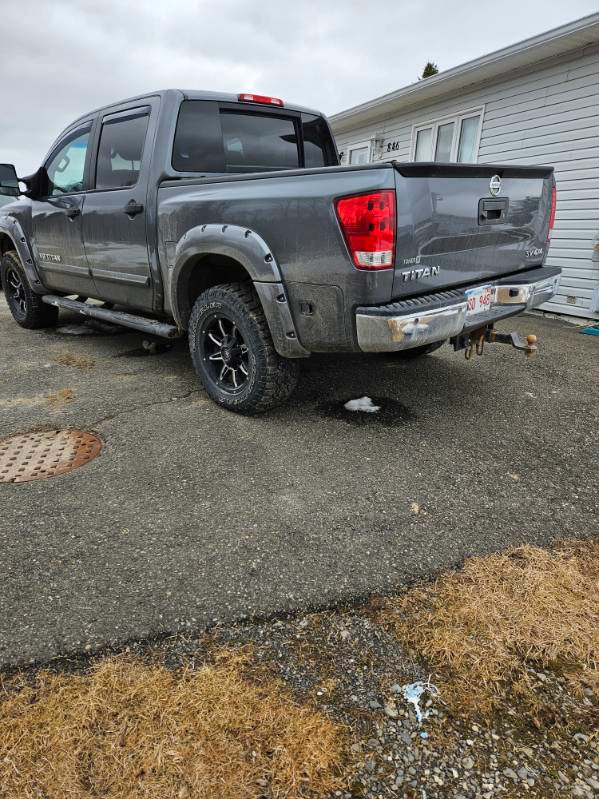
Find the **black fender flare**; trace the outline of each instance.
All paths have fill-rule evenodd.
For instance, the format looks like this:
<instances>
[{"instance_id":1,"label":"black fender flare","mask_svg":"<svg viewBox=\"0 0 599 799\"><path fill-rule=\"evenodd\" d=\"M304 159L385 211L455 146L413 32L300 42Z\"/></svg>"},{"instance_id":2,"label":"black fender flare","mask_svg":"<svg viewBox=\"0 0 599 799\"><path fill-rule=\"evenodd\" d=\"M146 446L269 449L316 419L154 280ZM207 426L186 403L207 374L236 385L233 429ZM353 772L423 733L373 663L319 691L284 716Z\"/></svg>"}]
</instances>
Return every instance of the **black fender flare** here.
<instances>
[{"instance_id":1,"label":"black fender flare","mask_svg":"<svg viewBox=\"0 0 599 799\"><path fill-rule=\"evenodd\" d=\"M196 264L197 259L209 255L221 255L231 258L242 265L252 280L261 302L277 352L284 357L306 357L310 353L300 344L292 316L279 265L267 243L254 231L246 227L229 224L203 224L188 230L176 245L168 287L171 311L178 326L183 329L187 323L184 312L184 302L180 292L183 277L189 268L201 268L201 261Z\"/></svg>"},{"instance_id":2,"label":"black fender flare","mask_svg":"<svg viewBox=\"0 0 599 799\"><path fill-rule=\"evenodd\" d=\"M5 234L11 241L21 261L28 281L33 291L38 294L42 295L48 293L41 280L30 245L20 223L15 217L4 215L0 217L0 234Z\"/></svg>"}]
</instances>

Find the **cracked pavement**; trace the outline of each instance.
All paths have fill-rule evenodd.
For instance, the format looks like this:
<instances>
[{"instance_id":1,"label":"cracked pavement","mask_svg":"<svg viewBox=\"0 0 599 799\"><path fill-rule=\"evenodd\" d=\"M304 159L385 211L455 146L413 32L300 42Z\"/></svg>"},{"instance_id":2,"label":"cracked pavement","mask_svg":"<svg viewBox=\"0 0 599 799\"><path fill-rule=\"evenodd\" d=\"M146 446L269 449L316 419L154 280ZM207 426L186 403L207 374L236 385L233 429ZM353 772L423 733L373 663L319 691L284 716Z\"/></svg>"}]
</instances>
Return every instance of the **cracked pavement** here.
<instances>
[{"instance_id":1,"label":"cracked pavement","mask_svg":"<svg viewBox=\"0 0 599 799\"><path fill-rule=\"evenodd\" d=\"M507 346L489 345L484 356L467 363L447 346L423 360L405 364L393 356L317 356L304 363L300 387L287 405L266 416L244 419L216 407L200 389L183 340L162 354L139 356L143 333L71 336L52 331L26 331L15 326L0 294L0 437L40 427L74 427L97 432L106 444L102 455L84 468L54 479L0 486L0 666L46 661L56 655L100 649L129 640L204 628L212 623L351 602L376 592L391 592L467 557L524 542L544 544L565 536L597 535L599 342L563 321L528 316L504 322L499 329L538 333L541 353L530 361ZM382 407L380 414L350 415L341 404L366 394ZM94 361L87 369L56 363L64 355Z\"/></svg>"}]
</instances>

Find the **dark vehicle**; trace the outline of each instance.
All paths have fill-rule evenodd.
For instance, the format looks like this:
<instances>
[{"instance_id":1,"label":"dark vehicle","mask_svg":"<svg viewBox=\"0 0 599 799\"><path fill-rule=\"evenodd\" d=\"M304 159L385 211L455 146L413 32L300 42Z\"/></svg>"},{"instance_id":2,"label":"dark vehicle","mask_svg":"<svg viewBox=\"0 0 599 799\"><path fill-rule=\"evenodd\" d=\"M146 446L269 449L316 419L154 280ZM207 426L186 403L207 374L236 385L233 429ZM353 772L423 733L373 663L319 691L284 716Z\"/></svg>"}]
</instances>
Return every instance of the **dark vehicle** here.
<instances>
[{"instance_id":1,"label":"dark vehicle","mask_svg":"<svg viewBox=\"0 0 599 799\"><path fill-rule=\"evenodd\" d=\"M82 116L58 138L38 172L22 181L28 189L0 213L1 273L8 303L16 322L27 329L54 325L60 307L164 337L188 336L192 360L205 389L214 400L231 410L255 414L287 399L297 382L299 360L317 352L395 352L407 358L431 352L446 340L470 354L485 341L505 341L530 352L535 343L492 331L494 322L545 302L556 292L560 270L543 266L555 212L555 185L552 168L536 167L393 162L341 167L327 120L320 113L269 97L166 90L124 101ZM0 164L0 194L19 195L15 168Z\"/></svg>"}]
</instances>

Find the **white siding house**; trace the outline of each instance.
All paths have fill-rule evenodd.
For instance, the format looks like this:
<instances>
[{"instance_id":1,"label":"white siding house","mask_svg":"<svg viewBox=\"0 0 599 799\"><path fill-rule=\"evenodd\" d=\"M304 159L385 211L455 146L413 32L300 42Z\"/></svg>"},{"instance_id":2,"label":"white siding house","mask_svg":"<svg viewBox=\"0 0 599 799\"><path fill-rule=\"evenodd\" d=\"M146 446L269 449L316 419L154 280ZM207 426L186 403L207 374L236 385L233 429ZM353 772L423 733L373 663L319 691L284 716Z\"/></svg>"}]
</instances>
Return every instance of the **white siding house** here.
<instances>
[{"instance_id":1,"label":"white siding house","mask_svg":"<svg viewBox=\"0 0 599 799\"><path fill-rule=\"evenodd\" d=\"M339 151L343 153L342 163L427 160L509 164L553 164L557 182L557 214L547 264L563 267L560 293L542 309L599 320L599 14L595 14L334 115L331 120Z\"/></svg>"}]
</instances>

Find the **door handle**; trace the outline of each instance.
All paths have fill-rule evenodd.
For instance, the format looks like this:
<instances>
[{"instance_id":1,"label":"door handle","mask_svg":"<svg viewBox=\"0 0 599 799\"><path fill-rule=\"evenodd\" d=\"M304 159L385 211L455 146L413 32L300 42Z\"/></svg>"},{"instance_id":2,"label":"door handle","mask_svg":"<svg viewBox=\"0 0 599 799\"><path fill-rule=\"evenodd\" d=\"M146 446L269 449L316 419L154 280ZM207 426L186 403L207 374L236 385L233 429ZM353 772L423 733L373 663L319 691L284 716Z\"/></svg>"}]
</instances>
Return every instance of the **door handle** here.
<instances>
[{"instance_id":1,"label":"door handle","mask_svg":"<svg viewBox=\"0 0 599 799\"><path fill-rule=\"evenodd\" d=\"M138 214L142 213L144 211L144 207L142 203L138 203L134 200L131 200L125 207L123 210L128 216L133 217Z\"/></svg>"},{"instance_id":2,"label":"door handle","mask_svg":"<svg viewBox=\"0 0 599 799\"><path fill-rule=\"evenodd\" d=\"M479 225L491 225L505 222L508 210L508 198L495 199L483 198L479 201L478 211L479 213Z\"/></svg>"},{"instance_id":3,"label":"door handle","mask_svg":"<svg viewBox=\"0 0 599 799\"><path fill-rule=\"evenodd\" d=\"M73 219L81 215L81 209L76 207L72 208L70 208L66 210L66 215L69 219Z\"/></svg>"}]
</instances>

